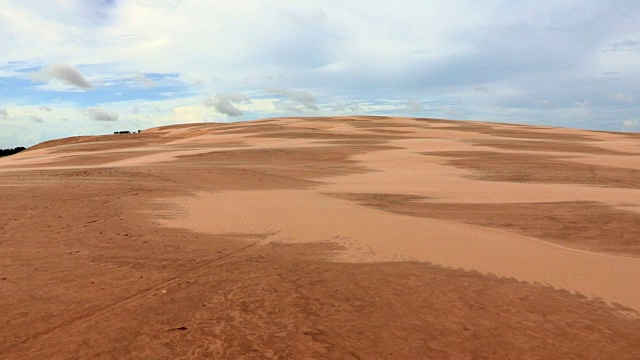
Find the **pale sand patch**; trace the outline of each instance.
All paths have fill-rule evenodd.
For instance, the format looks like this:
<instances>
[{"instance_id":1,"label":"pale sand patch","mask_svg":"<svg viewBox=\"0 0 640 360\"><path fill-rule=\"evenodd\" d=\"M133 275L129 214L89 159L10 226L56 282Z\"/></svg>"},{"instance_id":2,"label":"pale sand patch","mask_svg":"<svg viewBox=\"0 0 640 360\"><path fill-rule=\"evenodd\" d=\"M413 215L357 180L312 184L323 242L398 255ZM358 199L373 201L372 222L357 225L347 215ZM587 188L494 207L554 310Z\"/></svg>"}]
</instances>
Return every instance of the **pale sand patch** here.
<instances>
[{"instance_id":1,"label":"pale sand patch","mask_svg":"<svg viewBox=\"0 0 640 360\"><path fill-rule=\"evenodd\" d=\"M630 205L626 206L618 206L615 208L622 210L630 211L633 212L640 213L640 205Z\"/></svg>"},{"instance_id":2,"label":"pale sand patch","mask_svg":"<svg viewBox=\"0 0 640 360\"><path fill-rule=\"evenodd\" d=\"M28 152L22 152L11 156L5 157L0 157L0 171L9 167L14 167L18 166L46 164L55 160L55 155L50 154L51 149L41 149Z\"/></svg>"},{"instance_id":3,"label":"pale sand patch","mask_svg":"<svg viewBox=\"0 0 640 360\"><path fill-rule=\"evenodd\" d=\"M596 133L596 138L603 141L597 143L596 142L597 146L607 149L617 151L635 153L640 153L640 146L638 143L637 139L625 138L624 135L620 135L606 134Z\"/></svg>"},{"instance_id":4,"label":"pale sand patch","mask_svg":"<svg viewBox=\"0 0 640 360\"><path fill-rule=\"evenodd\" d=\"M303 242L335 241L348 249L338 257L338 261L359 262L386 261L426 261L452 268L461 268L553 286L640 310L640 259L574 250L532 238L466 224L441 220L407 217L356 205L347 201L327 197L311 191L232 191L221 193L201 193L195 197L172 200L171 204L183 208L176 217L162 220L165 225L208 233L273 233L267 241Z\"/></svg>"},{"instance_id":5,"label":"pale sand patch","mask_svg":"<svg viewBox=\"0 0 640 360\"><path fill-rule=\"evenodd\" d=\"M355 189L359 192L418 195L432 198L439 202L494 203L550 202L559 201L597 201L615 206L640 204L640 192L636 189L586 186L573 184L554 184L483 181L471 178L476 172L445 165L446 158L417 154L425 148L413 146L410 152L404 149L392 150L384 150L357 155L352 158L375 171L328 178L331 182L319 188L323 192L351 192ZM454 144L443 142L439 147L434 140L430 149L440 151L463 148L468 145L458 143ZM424 144L424 141L399 141L390 142L391 145Z\"/></svg>"},{"instance_id":6,"label":"pale sand patch","mask_svg":"<svg viewBox=\"0 0 640 360\"><path fill-rule=\"evenodd\" d=\"M172 148L152 147L146 147L142 149L134 149L127 151L117 151L123 153L128 153L157 151L157 153L146 155L136 156L125 159L97 165L65 165L39 166L35 167L34 165L44 165L71 158L74 156L83 157L90 157L92 154L82 153L66 153L58 155L54 154L45 156L41 158L40 157L33 160L29 159L25 161L17 161L10 163L12 167L0 167L0 172L40 170L84 169L93 168L120 167L126 167L146 165L171 161L180 156L200 154L212 151L211 148L203 148L192 150L183 150L165 151ZM99 154L108 154L110 151L100 151Z\"/></svg>"},{"instance_id":7,"label":"pale sand patch","mask_svg":"<svg viewBox=\"0 0 640 360\"><path fill-rule=\"evenodd\" d=\"M147 155L116 161L101 165L103 167L122 167L139 166L167 162L174 160L180 156L194 155L208 152L212 149L201 148L200 149L190 150L168 151L159 152L155 154Z\"/></svg>"}]
</instances>

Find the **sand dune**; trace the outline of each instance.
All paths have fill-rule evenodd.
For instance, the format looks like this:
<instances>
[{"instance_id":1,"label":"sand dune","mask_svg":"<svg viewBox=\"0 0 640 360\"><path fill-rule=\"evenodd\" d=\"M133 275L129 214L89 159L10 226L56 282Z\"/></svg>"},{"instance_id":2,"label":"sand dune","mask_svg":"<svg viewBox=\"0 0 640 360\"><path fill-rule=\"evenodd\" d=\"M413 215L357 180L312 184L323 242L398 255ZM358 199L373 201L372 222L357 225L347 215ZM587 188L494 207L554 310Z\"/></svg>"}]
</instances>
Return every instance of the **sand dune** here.
<instances>
[{"instance_id":1,"label":"sand dune","mask_svg":"<svg viewBox=\"0 0 640 360\"><path fill-rule=\"evenodd\" d=\"M510 358L636 358L640 340L640 139L634 134L594 132L571 129L443 120L361 116L336 118L289 118L226 124L187 124L150 129L138 134L70 138L44 143L20 154L0 160L0 226L0 305L4 327L0 334L0 357L10 359L37 358Z\"/></svg>"}]
</instances>

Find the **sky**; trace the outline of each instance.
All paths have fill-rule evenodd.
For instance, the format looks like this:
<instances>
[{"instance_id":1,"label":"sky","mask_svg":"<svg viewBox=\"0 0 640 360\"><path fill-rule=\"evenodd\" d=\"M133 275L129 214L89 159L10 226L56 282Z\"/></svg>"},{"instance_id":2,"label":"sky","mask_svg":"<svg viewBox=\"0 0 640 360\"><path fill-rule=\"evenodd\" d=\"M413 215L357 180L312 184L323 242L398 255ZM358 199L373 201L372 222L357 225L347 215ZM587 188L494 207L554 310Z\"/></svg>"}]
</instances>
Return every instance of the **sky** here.
<instances>
[{"instance_id":1,"label":"sky","mask_svg":"<svg viewBox=\"0 0 640 360\"><path fill-rule=\"evenodd\" d=\"M57 0L1 0L0 15L0 148L32 145L46 140L68 136L106 134L122 130L134 131L169 124L200 122L228 122L286 116L387 115L488 121L620 131L640 131L640 0L580 0L527 1L351 0Z\"/></svg>"}]
</instances>

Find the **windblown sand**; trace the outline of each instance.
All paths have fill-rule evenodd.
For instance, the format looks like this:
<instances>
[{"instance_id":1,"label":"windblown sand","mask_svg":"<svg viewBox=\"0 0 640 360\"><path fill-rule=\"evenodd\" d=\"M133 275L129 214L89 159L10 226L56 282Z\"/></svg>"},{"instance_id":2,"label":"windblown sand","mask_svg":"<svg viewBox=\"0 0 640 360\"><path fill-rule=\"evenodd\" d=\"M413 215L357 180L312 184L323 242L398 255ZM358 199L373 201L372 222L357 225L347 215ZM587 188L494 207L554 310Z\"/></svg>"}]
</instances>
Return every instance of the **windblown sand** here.
<instances>
[{"instance_id":1,"label":"windblown sand","mask_svg":"<svg viewBox=\"0 0 640 360\"><path fill-rule=\"evenodd\" d=\"M149 129L139 134L68 138L44 143L17 155L0 159L0 359L109 359L250 358L545 359L639 359L640 346L640 135L489 123L382 117L344 117L340 118L290 118L228 124L188 124Z\"/></svg>"}]
</instances>

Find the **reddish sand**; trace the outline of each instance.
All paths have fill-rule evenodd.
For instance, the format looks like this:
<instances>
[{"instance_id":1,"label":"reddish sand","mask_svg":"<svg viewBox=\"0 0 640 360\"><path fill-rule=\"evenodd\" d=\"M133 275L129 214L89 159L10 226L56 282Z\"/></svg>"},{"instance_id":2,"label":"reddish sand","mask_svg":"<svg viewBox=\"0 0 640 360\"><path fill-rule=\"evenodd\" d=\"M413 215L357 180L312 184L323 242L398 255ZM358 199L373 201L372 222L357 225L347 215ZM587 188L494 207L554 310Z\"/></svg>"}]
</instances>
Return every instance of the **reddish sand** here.
<instances>
[{"instance_id":1,"label":"reddish sand","mask_svg":"<svg viewBox=\"0 0 640 360\"><path fill-rule=\"evenodd\" d=\"M640 340L640 135L487 123L377 117L338 118L291 118L229 124L189 124L150 129L139 134L68 138L44 143L17 155L0 159L0 320L0 359L135 358L139 359L218 358L413 358L497 359L514 358L637 359Z\"/></svg>"}]
</instances>

